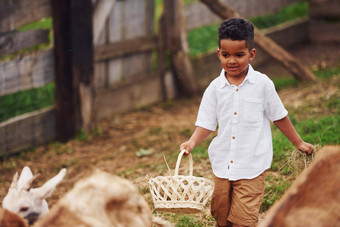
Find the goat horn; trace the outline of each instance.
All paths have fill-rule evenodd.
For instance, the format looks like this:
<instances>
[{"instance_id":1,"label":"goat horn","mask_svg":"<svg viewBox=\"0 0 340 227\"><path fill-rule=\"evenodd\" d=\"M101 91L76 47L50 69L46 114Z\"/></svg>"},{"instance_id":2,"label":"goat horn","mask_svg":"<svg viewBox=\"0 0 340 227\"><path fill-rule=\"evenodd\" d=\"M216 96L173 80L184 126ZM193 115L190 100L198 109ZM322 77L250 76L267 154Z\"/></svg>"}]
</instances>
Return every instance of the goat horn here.
<instances>
[{"instance_id":1,"label":"goat horn","mask_svg":"<svg viewBox=\"0 0 340 227\"><path fill-rule=\"evenodd\" d=\"M13 177L12 182L10 188L17 188L18 177L18 173L17 171Z\"/></svg>"},{"instance_id":2,"label":"goat horn","mask_svg":"<svg viewBox=\"0 0 340 227\"><path fill-rule=\"evenodd\" d=\"M31 189L33 181L39 177L40 175L41 174L36 174L38 175L33 176L26 184L23 188L24 190L29 191Z\"/></svg>"}]
</instances>

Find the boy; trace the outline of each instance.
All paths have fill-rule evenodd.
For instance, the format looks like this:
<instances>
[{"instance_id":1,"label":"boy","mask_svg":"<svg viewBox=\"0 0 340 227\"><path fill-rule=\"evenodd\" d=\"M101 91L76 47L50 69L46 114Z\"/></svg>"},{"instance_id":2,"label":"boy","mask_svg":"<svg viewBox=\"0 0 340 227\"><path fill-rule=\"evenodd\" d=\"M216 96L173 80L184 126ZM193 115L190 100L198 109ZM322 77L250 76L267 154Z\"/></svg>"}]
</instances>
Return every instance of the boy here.
<instances>
[{"instance_id":1,"label":"boy","mask_svg":"<svg viewBox=\"0 0 340 227\"><path fill-rule=\"evenodd\" d=\"M219 47L217 53L223 69L219 77L213 80L204 93L197 116L196 129L189 140L180 145L180 151L186 150L185 155L187 155L218 126L218 133L211 143L208 151L214 175L215 188L211 202L211 212L216 221L218 226L255 226L258 221L258 216L264 190L265 172L271 165L273 153L270 120L274 123L294 145L298 149L308 154L312 153L314 147L302 140L292 124L271 80L265 75L254 70L249 63L255 58L256 52L254 48L254 26L248 21L241 18L232 18L221 23L218 31L219 37Z\"/></svg>"}]
</instances>

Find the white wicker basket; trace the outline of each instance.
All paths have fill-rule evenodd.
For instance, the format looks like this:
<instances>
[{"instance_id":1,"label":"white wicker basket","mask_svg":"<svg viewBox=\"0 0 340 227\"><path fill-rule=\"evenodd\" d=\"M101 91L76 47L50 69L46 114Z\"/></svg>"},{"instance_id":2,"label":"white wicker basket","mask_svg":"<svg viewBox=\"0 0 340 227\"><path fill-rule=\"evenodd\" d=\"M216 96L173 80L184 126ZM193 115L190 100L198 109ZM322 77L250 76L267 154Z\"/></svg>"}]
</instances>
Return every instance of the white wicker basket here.
<instances>
[{"instance_id":1,"label":"white wicker basket","mask_svg":"<svg viewBox=\"0 0 340 227\"><path fill-rule=\"evenodd\" d=\"M174 176L158 176L154 178L151 178L148 182L155 208L160 211L164 211L176 213L185 213L189 214L196 213L204 211L205 206L212 194L214 188L214 184L211 180L201 177L197 177L193 176L193 163L192 156L193 155L189 154L189 165L190 171L189 176L178 175L179 167L181 159L185 151L184 149L179 155L177 161Z\"/></svg>"}]
</instances>

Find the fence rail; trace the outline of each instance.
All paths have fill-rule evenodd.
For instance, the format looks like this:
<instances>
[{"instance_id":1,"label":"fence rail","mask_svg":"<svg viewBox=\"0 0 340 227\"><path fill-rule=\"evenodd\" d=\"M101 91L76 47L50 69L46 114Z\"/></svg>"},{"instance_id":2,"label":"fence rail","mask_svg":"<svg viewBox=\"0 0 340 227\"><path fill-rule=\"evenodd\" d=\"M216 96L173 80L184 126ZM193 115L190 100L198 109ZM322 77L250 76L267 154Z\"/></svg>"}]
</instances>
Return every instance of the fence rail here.
<instances>
[{"instance_id":1,"label":"fence rail","mask_svg":"<svg viewBox=\"0 0 340 227\"><path fill-rule=\"evenodd\" d=\"M158 49L158 36L153 34L153 0L125 0L115 2L112 11L105 22L103 33L98 37L98 42L94 44L94 82L96 89L97 119L108 117L116 113L128 111L163 100L162 79L158 72L152 69L152 52ZM47 16L51 16L50 0L34 0L30 1L22 0L13 1L9 0L0 1L0 45L6 48L1 48L0 57L46 41L47 32L42 30L22 32L14 31L20 26ZM4 153L14 153L52 141L56 138L56 112L55 107L50 107L26 114L0 123L0 155ZM0 96L28 89L42 86L55 80L55 69L54 49L50 49L22 55L10 60L0 61ZM204 25L219 22L218 18L213 19L209 16L201 16L211 13L203 4L197 2L185 7L184 15L188 30ZM216 55L207 55L193 61L196 70L201 71L195 75L212 74L217 67ZM246 9L245 1L225 1L241 11ZM288 36L292 39L287 46L299 42L307 37L305 33L293 40L295 36ZM293 33L298 31L305 32L300 23L289 26ZM279 44L284 41L280 35L275 35L277 31L269 32ZM281 7L297 0L274 0L280 2ZM245 16L256 15L255 11L245 11ZM200 78L202 88L206 85L205 79ZM196 14L201 14L198 20ZM272 8L275 12L278 8ZM21 42L23 39L28 42Z\"/></svg>"}]
</instances>

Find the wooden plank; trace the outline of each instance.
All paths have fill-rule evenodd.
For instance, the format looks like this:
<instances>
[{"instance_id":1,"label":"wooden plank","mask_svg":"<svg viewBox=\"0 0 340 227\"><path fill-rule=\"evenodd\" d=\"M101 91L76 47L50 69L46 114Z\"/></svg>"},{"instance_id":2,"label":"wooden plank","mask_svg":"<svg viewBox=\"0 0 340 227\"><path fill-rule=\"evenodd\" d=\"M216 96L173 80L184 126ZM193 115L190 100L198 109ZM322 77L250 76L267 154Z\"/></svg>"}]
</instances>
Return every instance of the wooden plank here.
<instances>
[{"instance_id":1,"label":"wooden plank","mask_svg":"<svg viewBox=\"0 0 340 227\"><path fill-rule=\"evenodd\" d=\"M147 27L148 26L147 19L147 0L131 0L127 1L124 1L124 8L123 6L124 13L122 14L123 22L123 39L127 40L139 37L148 36L152 34L146 32L148 31ZM141 76L139 74L144 74L150 72L151 58L151 50L147 53L140 53L132 55L125 56L123 59L122 68L122 79L124 80L128 78ZM136 70L132 69L136 66Z\"/></svg>"},{"instance_id":2,"label":"wooden plank","mask_svg":"<svg viewBox=\"0 0 340 227\"><path fill-rule=\"evenodd\" d=\"M282 8L288 5L300 1L298 0L258 0L254 1L236 0L223 0L224 3L242 15L247 18L267 14L276 13ZM220 23L220 18L213 13L209 8L200 2L193 2L184 6L184 15L186 23L186 29L191 30L203 26Z\"/></svg>"},{"instance_id":3,"label":"wooden plank","mask_svg":"<svg viewBox=\"0 0 340 227\"><path fill-rule=\"evenodd\" d=\"M182 2L181 0L164 0L164 6L166 10L164 12L165 24L167 33L166 36L167 40L166 45L169 53L173 68L172 68L176 75L176 79L179 85L179 88L182 94L186 96L194 96L199 93L199 89L198 84L194 77L194 72L189 55L189 50L186 37L185 22L184 22Z\"/></svg>"},{"instance_id":4,"label":"wooden plank","mask_svg":"<svg viewBox=\"0 0 340 227\"><path fill-rule=\"evenodd\" d=\"M96 44L104 30L106 22L116 2L116 0L98 0L100 1L96 3L96 6L93 17L93 40L94 44Z\"/></svg>"},{"instance_id":5,"label":"wooden plank","mask_svg":"<svg viewBox=\"0 0 340 227\"><path fill-rule=\"evenodd\" d=\"M142 107L146 105L150 105L158 102L162 100L162 93L160 83L160 79L159 74L155 73L153 74L149 74L143 75L136 79L134 78L130 80L123 84L118 84L114 86L109 89L103 89L97 90L96 101L98 107L98 111L97 115L98 119L101 119L111 117L113 114L125 112L137 109Z\"/></svg>"},{"instance_id":6,"label":"wooden plank","mask_svg":"<svg viewBox=\"0 0 340 227\"><path fill-rule=\"evenodd\" d=\"M55 111L54 107L48 107L43 109L12 118L4 122L0 123L0 156L6 154L13 154L21 151L25 149L29 149L46 143L52 141L55 137Z\"/></svg>"},{"instance_id":7,"label":"wooden plank","mask_svg":"<svg viewBox=\"0 0 340 227\"><path fill-rule=\"evenodd\" d=\"M108 23L108 42L111 43L117 42L122 40L123 38L123 27L124 23L123 16L124 13L122 9L124 9L124 2L122 1L118 1L115 5L112 12L111 12ZM107 78L108 86L109 86L119 81L120 81L123 76L123 58L114 58L116 59L111 59L106 62L108 62L107 73Z\"/></svg>"},{"instance_id":8,"label":"wooden plank","mask_svg":"<svg viewBox=\"0 0 340 227\"><path fill-rule=\"evenodd\" d=\"M11 32L1 35L0 36L0 57L2 57L16 52L23 49L35 46L40 44L47 43L48 41L49 30L46 30L41 29L37 30L33 30L22 32Z\"/></svg>"},{"instance_id":9,"label":"wooden plank","mask_svg":"<svg viewBox=\"0 0 340 227\"><path fill-rule=\"evenodd\" d=\"M103 45L107 43L108 36L107 38L107 36L108 22L110 14L111 11L108 12L106 11L102 14L107 16L103 17L100 14L100 8L99 4L100 2L103 7L105 4L111 4L104 1L102 1L98 0L94 6L95 12L93 16L93 20L94 20L93 24L94 36L95 37L93 41L94 46ZM95 62L94 65L94 84L95 88L102 88L107 86L107 76L108 68L107 63L106 61L102 61L100 62ZM116 6L121 3L120 2L116 2L116 3L109 7L112 8L116 8ZM97 26L99 28L94 28ZM109 15L105 14L109 13ZM98 23L100 22L101 24Z\"/></svg>"},{"instance_id":10,"label":"wooden plank","mask_svg":"<svg viewBox=\"0 0 340 227\"><path fill-rule=\"evenodd\" d=\"M149 51L156 48L157 46L157 37L155 36L152 36L148 37L140 37L122 41L98 46L95 49L95 61L101 61L110 59L115 58L123 57L127 55L136 54L144 52Z\"/></svg>"},{"instance_id":11,"label":"wooden plank","mask_svg":"<svg viewBox=\"0 0 340 227\"><path fill-rule=\"evenodd\" d=\"M29 0L31 1L23 0L0 0L0 33L3 33L14 30L26 24L51 15L51 11L50 0Z\"/></svg>"},{"instance_id":12,"label":"wooden plank","mask_svg":"<svg viewBox=\"0 0 340 227\"><path fill-rule=\"evenodd\" d=\"M39 87L54 81L54 62L53 49L46 50L32 53L10 60L0 62L0 95L4 95L9 94L23 90Z\"/></svg>"},{"instance_id":13,"label":"wooden plank","mask_svg":"<svg viewBox=\"0 0 340 227\"><path fill-rule=\"evenodd\" d=\"M147 53L142 53L126 56L124 59L123 70L123 74L124 78L121 80L125 80L129 78L142 76L141 75L141 74L150 73L151 71L151 64L152 66L151 57L151 52L145 52Z\"/></svg>"},{"instance_id":14,"label":"wooden plank","mask_svg":"<svg viewBox=\"0 0 340 227\"><path fill-rule=\"evenodd\" d=\"M340 21L336 22L330 22L323 20L318 20L310 19L308 28L310 36L309 37L312 42L316 42L325 43L327 42L340 43Z\"/></svg>"},{"instance_id":15,"label":"wooden plank","mask_svg":"<svg viewBox=\"0 0 340 227\"><path fill-rule=\"evenodd\" d=\"M338 0L322 0L324 1L316 0L310 0L309 3L309 10L308 12L311 19L328 20L326 19L335 21L340 19L340 1Z\"/></svg>"},{"instance_id":16,"label":"wooden plank","mask_svg":"<svg viewBox=\"0 0 340 227\"><path fill-rule=\"evenodd\" d=\"M6 129L7 132L6 137L6 147L9 151L13 152L17 152L29 147L29 148L34 146L34 140L32 136L33 135L32 120L31 118L28 118L22 121L16 121L11 124L8 125Z\"/></svg>"},{"instance_id":17,"label":"wooden plank","mask_svg":"<svg viewBox=\"0 0 340 227\"><path fill-rule=\"evenodd\" d=\"M123 16L124 20L124 37L125 39L129 39L148 35L147 33L146 35L146 28L147 22L146 24L145 0L127 0L129 1L124 1L124 12Z\"/></svg>"},{"instance_id":18,"label":"wooden plank","mask_svg":"<svg viewBox=\"0 0 340 227\"><path fill-rule=\"evenodd\" d=\"M34 139L34 146L40 146L52 141L56 138L56 114L54 106L52 107L48 107L38 111L33 115L32 116L33 137Z\"/></svg>"},{"instance_id":19,"label":"wooden plank","mask_svg":"<svg viewBox=\"0 0 340 227\"><path fill-rule=\"evenodd\" d=\"M55 46L55 57L56 63L55 67L56 73L56 95L57 139L64 142L75 136L81 128L88 132L92 130L95 126L94 105L93 49L92 10L92 4L91 0L52 0L53 23Z\"/></svg>"},{"instance_id":20,"label":"wooden plank","mask_svg":"<svg viewBox=\"0 0 340 227\"><path fill-rule=\"evenodd\" d=\"M0 156L7 155L8 153L6 142L6 137L7 133L6 131L6 127L0 127Z\"/></svg>"}]
</instances>

